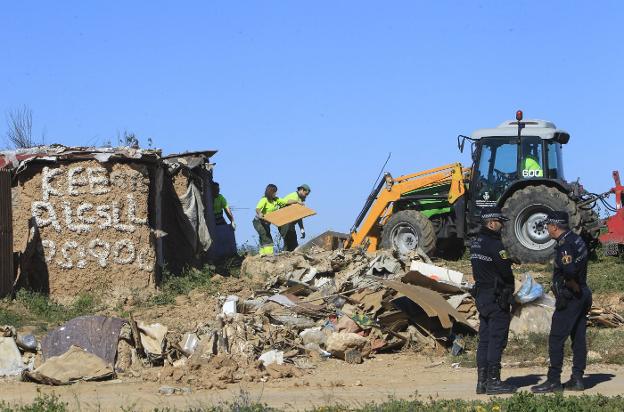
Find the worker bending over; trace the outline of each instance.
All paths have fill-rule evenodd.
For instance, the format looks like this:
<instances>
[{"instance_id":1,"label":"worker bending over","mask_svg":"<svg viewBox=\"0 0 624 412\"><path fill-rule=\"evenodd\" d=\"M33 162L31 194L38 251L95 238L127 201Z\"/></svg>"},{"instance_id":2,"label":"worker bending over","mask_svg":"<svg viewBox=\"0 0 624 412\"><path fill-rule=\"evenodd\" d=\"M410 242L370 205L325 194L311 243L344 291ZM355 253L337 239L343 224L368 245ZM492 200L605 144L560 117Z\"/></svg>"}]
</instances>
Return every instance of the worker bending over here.
<instances>
[{"instance_id":1,"label":"worker bending over","mask_svg":"<svg viewBox=\"0 0 624 412\"><path fill-rule=\"evenodd\" d=\"M305 239L305 231L302 218L301 220L284 225L279 228L280 233L284 240L285 250L292 251L296 249L298 245L297 236L295 228L295 224L299 226L301 239ZM285 196L282 200L288 204L298 203L299 204L303 204L311 191L309 185L303 184L296 189L298 190Z\"/></svg>"},{"instance_id":2,"label":"worker bending over","mask_svg":"<svg viewBox=\"0 0 624 412\"><path fill-rule=\"evenodd\" d=\"M273 184L270 184L266 187L264 195L257 204L256 209L256 216L253 221L253 225L259 236L260 246L259 251L260 255L272 255L274 252L274 244L270 228L270 223L263 218L268 213L273 212L286 205L285 202L277 197L277 186Z\"/></svg>"}]
</instances>

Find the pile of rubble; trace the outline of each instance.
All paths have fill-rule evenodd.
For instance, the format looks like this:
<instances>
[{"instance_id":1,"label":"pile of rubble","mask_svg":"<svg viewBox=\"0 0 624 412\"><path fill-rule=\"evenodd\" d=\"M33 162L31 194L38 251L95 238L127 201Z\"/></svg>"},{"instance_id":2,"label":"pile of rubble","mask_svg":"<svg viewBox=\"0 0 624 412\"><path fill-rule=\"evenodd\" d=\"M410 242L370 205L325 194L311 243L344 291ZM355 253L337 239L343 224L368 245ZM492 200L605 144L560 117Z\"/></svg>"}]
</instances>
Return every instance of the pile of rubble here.
<instances>
[{"instance_id":1,"label":"pile of rubble","mask_svg":"<svg viewBox=\"0 0 624 412\"><path fill-rule=\"evenodd\" d=\"M462 274L426 263L425 255L400 258L389 252L380 252L373 256L357 250L313 251L288 253L270 257L250 256L243 263L240 275L262 285L247 300L235 295L221 296L220 301L221 313L214 319L202 323L194 330L184 334L160 333L163 339L152 351L130 346L130 359L135 358L142 350L151 357L150 363L163 366L132 372L133 366L117 364L119 370L128 369L138 377L169 384L189 384L195 387L222 387L226 384L241 381L266 381L270 379L298 376L315 367L317 361L329 357L360 364L373 353L411 348L438 353L446 351L462 340L462 335L474 333L477 322L474 301L466 291L469 287ZM150 327L139 322L136 328L140 337ZM161 325L150 325L157 330Z\"/></svg>"},{"instance_id":2,"label":"pile of rubble","mask_svg":"<svg viewBox=\"0 0 624 412\"><path fill-rule=\"evenodd\" d=\"M226 384L242 381L255 382L303 375L322 359L335 358L350 363L362 363L374 353L412 349L427 354L462 353L464 335L476 333L478 317L474 300L468 292L472 285L466 282L462 273L433 265L426 255L399 256L385 250L371 256L360 250L342 250L328 251L311 249L304 252L283 253L277 256L251 256L246 258L241 269L241 277L250 279L250 284L264 285L251 293L218 296L220 312L210 319L197 319L196 327L186 331L172 330L163 324L101 316L78 317L50 332L38 343L32 335L22 336L9 327L0 329L0 375L20 375L26 380L55 385L71 383L80 380L98 380L117 375L174 385L163 387L163 393L180 393L189 388L223 388ZM549 325L549 310L553 305L548 295L523 306L516 320L516 330L528 332ZM613 323L622 321L619 315L593 308L590 320ZM543 322L536 322L536 311L542 314Z\"/></svg>"}]
</instances>

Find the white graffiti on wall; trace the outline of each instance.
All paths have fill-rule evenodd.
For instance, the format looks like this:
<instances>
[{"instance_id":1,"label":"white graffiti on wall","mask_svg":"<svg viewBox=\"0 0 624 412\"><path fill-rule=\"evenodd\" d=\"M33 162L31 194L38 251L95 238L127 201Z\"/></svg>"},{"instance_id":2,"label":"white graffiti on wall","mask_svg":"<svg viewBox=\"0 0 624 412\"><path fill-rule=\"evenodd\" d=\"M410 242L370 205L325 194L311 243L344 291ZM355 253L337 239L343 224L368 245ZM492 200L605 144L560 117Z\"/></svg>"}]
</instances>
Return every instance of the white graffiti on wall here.
<instances>
[{"instance_id":1,"label":"white graffiti on wall","mask_svg":"<svg viewBox=\"0 0 624 412\"><path fill-rule=\"evenodd\" d=\"M152 271L150 244L139 248L129 236L141 226L147 226L148 218L137 216L137 204L134 193L149 193L149 180L138 171L123 172L115 171L109 174L107 170L101 167L92 168L79 166L66 169L44 167L42 171L42 200L33 201L31 205L31 213L38 227L42 228L49 227L60 235L68 232L80 235L96 233L100 236L83 241L67 240L59 244L49 239L41 240L47 264L54 264L63 269L85 269L92 263L104 268L113 263L119 265L136 265L139 269ZM85 195L98 196L108 194L115 188L126 195L124 201L96 204L89 202L80 202L73 198ZM111 243L101 238L109 230L129 235ZM64 180L66 185L60 184Z\"/></svg>"}]
</instances>

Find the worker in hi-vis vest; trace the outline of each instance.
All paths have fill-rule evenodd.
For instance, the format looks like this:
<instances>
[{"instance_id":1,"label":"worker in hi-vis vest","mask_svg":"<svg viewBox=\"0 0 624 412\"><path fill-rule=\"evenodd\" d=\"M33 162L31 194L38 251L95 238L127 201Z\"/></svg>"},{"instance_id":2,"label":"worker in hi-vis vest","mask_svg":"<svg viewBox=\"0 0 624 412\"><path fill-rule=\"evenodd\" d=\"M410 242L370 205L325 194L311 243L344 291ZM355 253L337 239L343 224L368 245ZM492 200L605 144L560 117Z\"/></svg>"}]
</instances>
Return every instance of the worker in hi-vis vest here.
<instances>
[{"instance_id":1,"label":"worker in hi-vis vest","mask_svg":"<svg viewBox=\"0 0 624 412\"><path fill-rule=\"evenodd\" d=\"M539 158L537 154L537 147L536 147L532 145L525 148L525 155L524 155L522 175L524 177L543 177L543 169L540 163Z\"/></svg>"},{"instance_id":2,"label":"worker in hi-vis vest","mask_svg":"<svg viewBox=\"0 0 624 412\"><path fill-rule=\"evenodd\" d=\"M305 239L305 231L302 218L295 222L289 223L279 228L280 233L284 240L285 251L293 251L298 247L297 233L296 235L295 225L299 226L301 238ZM297 187L297 191L289 194L281 199L287 203L292 201L301 204L304 202L311 191L309 185L303 184Z\"/></svg>"},{"instance_id":3,"label":"worker in hi-vis vest","mask_svg":"<svg viewBox=\"0 0 624 412\"><path fill-rule=\"evenodd\" d=\"M256 207L256 215L253 221L253 225L258 234L260 246L259 251L259 255L270 255L274 254L274 242L271 234L270 223L263 218L268 213L273 212L287 205L301 202L293 200L284 201L284 200L277 197L277 186L273 184L269 184L266 188L264 197L261 198Z\"/></svg>"}]
</instances>

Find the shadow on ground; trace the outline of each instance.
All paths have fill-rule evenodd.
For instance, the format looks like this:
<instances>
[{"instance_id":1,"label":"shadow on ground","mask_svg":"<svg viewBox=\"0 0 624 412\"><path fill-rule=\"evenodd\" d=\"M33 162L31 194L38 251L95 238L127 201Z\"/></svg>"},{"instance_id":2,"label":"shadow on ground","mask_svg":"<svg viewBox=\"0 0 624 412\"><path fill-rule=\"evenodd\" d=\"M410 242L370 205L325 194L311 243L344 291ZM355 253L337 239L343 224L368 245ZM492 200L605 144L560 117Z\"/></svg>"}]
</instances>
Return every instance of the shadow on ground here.
<instances>
[{"instance_id":1,"label":"shadow on ground","mask_svg":"<svg viewBox=\"0 0 624 412\"><path fill-rule=\"evenodd\" d=\"M511 377L506 380L506 383L513 385L519 388L526 387L538 384L542 380L543 376L542 374L531 374L523 376L517 376Z\"/></svg>"},{"instance_id":2,"label":"shadow on ground","mask_svg":"<svg viewBox=\"0 0 624 412\"><path fill-rule=\"evenodd\" d=\"M595 374L590 374L585 377L584 381L586 390L594 387L601 383L607 382L613 379L616 376L613 374L593 373Z\"/></svg>"},{"instance_id":3,"label":"shadow on ground","mask_svg":"<svg viewBox=\"0 0 624 412\"><path fill-rule=\"evenodd\" d=\"M529 375L521 376L517 376L511 377L506 380L506 383L513 385L519 388L527 387L535 385L539 383L544 379L544 374L531 374ZM612 380L616 376L613 374L596 373L592 374L585 375L584 381L586 389L590 389L602 383ZM568 379L563 379L564 382Z\"/></svg>"}]
</instances>

